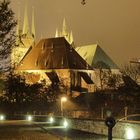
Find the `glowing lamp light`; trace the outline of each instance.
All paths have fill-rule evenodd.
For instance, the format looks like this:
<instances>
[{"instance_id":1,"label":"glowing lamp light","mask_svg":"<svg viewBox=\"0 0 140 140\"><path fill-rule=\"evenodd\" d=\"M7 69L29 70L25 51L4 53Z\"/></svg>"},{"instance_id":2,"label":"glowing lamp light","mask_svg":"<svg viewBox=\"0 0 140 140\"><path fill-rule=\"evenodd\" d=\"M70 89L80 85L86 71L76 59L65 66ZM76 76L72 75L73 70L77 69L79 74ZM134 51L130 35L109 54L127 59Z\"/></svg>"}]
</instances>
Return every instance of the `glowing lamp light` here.
<instances>
[{"instance_id":1,"label":"glowing lamp light","mask_svg":"<svg viewBox=\"0 0 140 140\"><path fill-rule=\"evenodd\" d=\"M52 117L50 117L49 120L50 123L53 123L54 122L54 118Z\"/></svg>"},{"instance_id":2,"label":"glowing lamp light","mask_svg":"<svg viewBox=\"0 0 140 140\"><path fill-rule=\"evenodd\" d=\"M63 125L66 129L68 127L68 123L66 119L65 119L63 123Z\"/></svg>"},{"instance_id":3,"label":"glowing lamp light","mask_svg":"<svg viewBox=\"0 0 140 140\"><path fill-rule=\"evenodd\" d=\"M33 117L30 115L28 115L26 119L28 121L32 121Z\"/></svg>"},{"instance_id":4,"label":"glowing lamp light","mask_svg":"<svg viewBox=\"0 0 140 140\"><path fill-rule=\"evenodd\" d=\"M4 120L5 118L5 116L4 115L0 115L0 121Z\"/></svg>"},{"instance_id":5,"label":"glowing lamp light","mask_svg":"<svg viewBox=\"0 0 140 140\"><path fill-rule=\"evenodd\" d=\"M134 132L132 128L128 128L126 131L126 139L130 140L134 139Z\"/></svg>"},{"instance_id":6,"label":"glowing lamp light","mask_svg":"<svg viewBox=\"0 0 140 140\"><path fill-rule=\"evenodd\" d=\"M62 97L61 100L62 102L66 102L67 100L67 98L66 97Z\"/></svg>"}]
</instances>

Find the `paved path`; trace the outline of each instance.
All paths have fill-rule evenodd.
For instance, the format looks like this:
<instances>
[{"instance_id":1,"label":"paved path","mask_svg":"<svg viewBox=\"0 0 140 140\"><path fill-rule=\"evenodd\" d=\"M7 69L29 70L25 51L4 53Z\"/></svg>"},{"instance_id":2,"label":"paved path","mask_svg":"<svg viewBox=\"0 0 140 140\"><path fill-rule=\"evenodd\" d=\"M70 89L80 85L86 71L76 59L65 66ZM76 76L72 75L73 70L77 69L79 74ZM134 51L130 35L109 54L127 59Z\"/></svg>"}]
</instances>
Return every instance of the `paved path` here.
<instances>
[{"instance_id":1,"label":"paved path","mask_svg":"<svg viewBox=\"0 0 140 140\"><path fill-rule=\"evenodd\" d=\"M42 122L41 124L32 122L19 120L17 121L18 120L14 120L12 121L0 121L0 140L63 140L63 139L60 135L59 137L55 135L49 134L46 129L41 129L43 128L39 126L42 126ZM49 126L48 127L49 129Z\"/></svg>"},{"instance_id":2,"label":"paved path","mask_svg":"<svg viewBox=\"0 0 140 140\"><path fill-rule=\"evenodd\" d=\"M5 120L7 121L0 121L0 140L107 140L107 138L106 137L97 135L84 132L74 130L70 129L64 129L64 127L62 126L53 126L46 122L31 122L23 120L15 120L9 121ZM115 140L114 138L113 140Z\"/></svg>"}]
</instances>

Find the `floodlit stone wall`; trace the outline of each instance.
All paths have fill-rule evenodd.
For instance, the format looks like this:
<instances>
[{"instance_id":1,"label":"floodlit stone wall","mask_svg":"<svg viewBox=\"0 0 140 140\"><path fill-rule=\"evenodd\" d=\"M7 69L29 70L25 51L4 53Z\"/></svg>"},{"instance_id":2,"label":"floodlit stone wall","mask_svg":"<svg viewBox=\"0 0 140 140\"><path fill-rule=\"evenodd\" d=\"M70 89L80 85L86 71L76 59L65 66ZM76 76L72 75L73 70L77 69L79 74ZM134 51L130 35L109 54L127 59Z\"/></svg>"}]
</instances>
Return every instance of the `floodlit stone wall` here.
<instances>
[{"instance_id":1,"label":"floodlit stone wall","mask_svg":"<svg viewBox=\"0 0 140 140\"><path fill-rule=\"evenodd\" d=\"M70 125L71 128L87 132L99 134L108 136L106 135L108 135L108 128L105 124L105 121L101 120L93 120L77 119L69 119ZM133 123L129 121L124 121L126 122L117 122L114 128L113 127L113 131L112 136L116 138L129 139L139 139L140 137L140 123L133 122Z\"/></svg>"}]
</instances>

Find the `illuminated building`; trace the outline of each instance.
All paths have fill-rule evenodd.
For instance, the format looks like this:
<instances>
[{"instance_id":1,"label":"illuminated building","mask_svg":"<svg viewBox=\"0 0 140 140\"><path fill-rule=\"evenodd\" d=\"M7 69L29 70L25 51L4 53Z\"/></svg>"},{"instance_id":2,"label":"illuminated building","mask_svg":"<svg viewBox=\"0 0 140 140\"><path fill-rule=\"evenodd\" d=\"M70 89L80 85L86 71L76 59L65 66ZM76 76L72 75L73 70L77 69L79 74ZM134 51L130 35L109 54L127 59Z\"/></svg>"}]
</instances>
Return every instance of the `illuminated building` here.
<instances>
[{"instance_id":1,"label":"illuminated building","mask_svg":"<svg viewBox=\"0 0 140 140\"><path fill-rule=\"evenodd\" d=\"M72 31L70 32L68 31L65 18L63 20L62 30L60 32L57 28L56 31L55 35L56 39L58 37L63 37L67 40L69 44L73 45L74 42L73 37Z\"/></svg>"},{"instance_id":2,"label":"illuminated building","mask_svg":"<svg viewBox=\"0 0 140 140\"><path fill-rule=\"evenodd\" d=\"M32 9L32 20L31 31L30 31L28 19L27 9L27 5L25 8L25 10L23 24L23 28L21 31L20 22L20 15L18 15L17 27L16 32L16 47L13 48L12 52L11 61L12 65L17 66L19 63L23 58L29 49L30 47L34 46L35 42L35 32L34 17L34 9Z\"/></svg>"},{"instance_id":3,"label":"illuminated building","mask_svg":"<svg viewBox=\"0 0 140 140\"><path fill-rule=\"evenodd\" d=\"M31 84L45 80L47 84L56 83L63 81L65 85L69 87L70 92L76 91L81 92L94 92L98 86L98 78L96 74L96 69L98 69L97 64L102 62L103 66L103 69L118 69L116 65L106 53L97 45L89 45L78 47L74 46L72 31L69 33L67 28L65 18L63 21L63 25L61 31L56 30L55 38L51 38L41 39L38 44L35 44L35 36L34 13L34 9L32 15L32 27L30 32L27 13L27 8L25 8L24 21L23 25L23 29L24 30L20 31L19 26L19 18L18 20L17 31L16 35L17 35L17 46L13 51L12 58L12 62L16 67L16 72L21 74L26 73L26 81Z\"/></svg>"},{"instance_id":4,"label":"illuminated building","mask_svg":"<svg viewBox=\"0 0 140 140\"><path fill-rule=\"evenodd\" d=\"M40 40L38 44L31 49L20 63L19 68L18 66L17 71L22 72L27 72L28 77L27 79L29 83L34 83L44 79L51 82L52 83L58 83L63 80L64 83L72 90L78 91L81 92L87 92L91 89L87 88L92 85L94 88L94 83L92 79L91 78L92 73L94 72L92 67L89 65L87 63L75 50L65 39L64 37L60 37L58 38L54 38L44 39ZM31 78L33 74L36 78Z\"/></svg>"}]
</instances>

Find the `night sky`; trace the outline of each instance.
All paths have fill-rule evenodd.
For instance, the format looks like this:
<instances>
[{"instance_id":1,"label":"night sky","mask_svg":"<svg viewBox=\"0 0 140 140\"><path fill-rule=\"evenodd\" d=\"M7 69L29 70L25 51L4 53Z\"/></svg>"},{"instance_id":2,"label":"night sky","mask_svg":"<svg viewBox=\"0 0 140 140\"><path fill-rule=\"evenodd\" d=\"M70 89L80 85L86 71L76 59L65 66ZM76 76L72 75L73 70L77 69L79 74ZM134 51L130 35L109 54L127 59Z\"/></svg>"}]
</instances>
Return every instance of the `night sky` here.
<instances>
[{"instance_id":1,"label":"night sky","mask_svg":"<svg viewBox=\"0 0 140 140\"><path fill-rule=\"evenodd\" d=\"M133 58L140 58L140 0L86 0L86 4L84 5L81 4L81 0L28 0L28 8L29 18L31 22L31 10L33 5L35 8L35 12L36 34L38 41L41 36L44 38L54 37L56 28L61 29L62 25L63 18L65 17L68 29L73 31L74 41L77 46L89 44L93 44L98 43L111 58L119 65L129 62ZM11 4L13 9L16 14L18 13L18 6L20 9L21 17L21 21L23 20L24 10L26 0L11 0Z\"/></svg>"}]
</instances>

